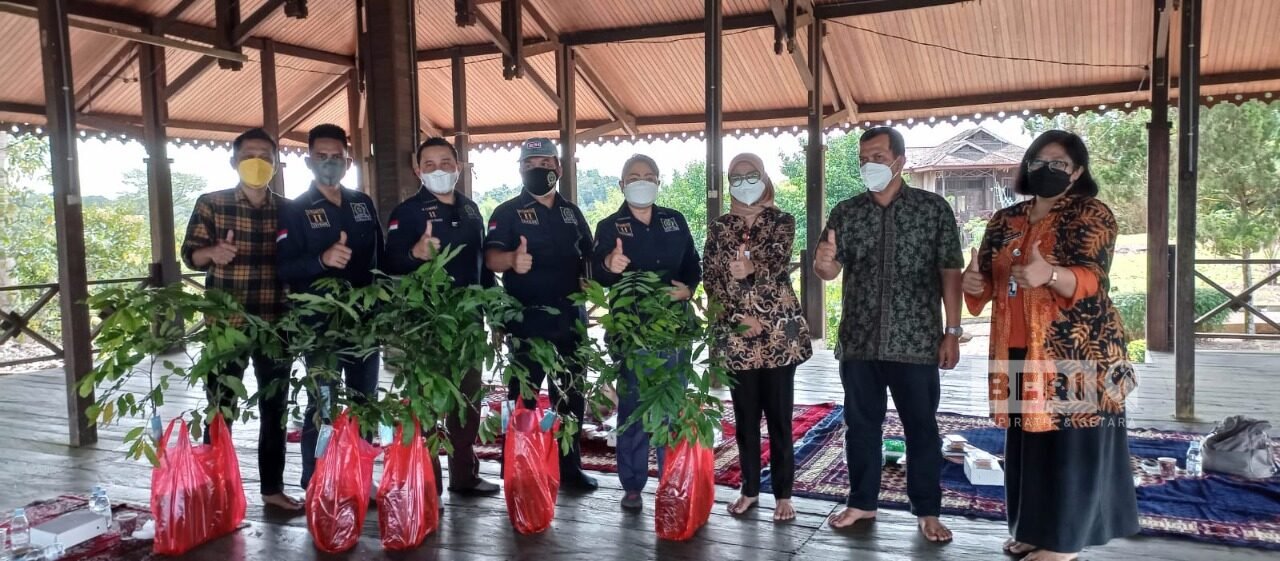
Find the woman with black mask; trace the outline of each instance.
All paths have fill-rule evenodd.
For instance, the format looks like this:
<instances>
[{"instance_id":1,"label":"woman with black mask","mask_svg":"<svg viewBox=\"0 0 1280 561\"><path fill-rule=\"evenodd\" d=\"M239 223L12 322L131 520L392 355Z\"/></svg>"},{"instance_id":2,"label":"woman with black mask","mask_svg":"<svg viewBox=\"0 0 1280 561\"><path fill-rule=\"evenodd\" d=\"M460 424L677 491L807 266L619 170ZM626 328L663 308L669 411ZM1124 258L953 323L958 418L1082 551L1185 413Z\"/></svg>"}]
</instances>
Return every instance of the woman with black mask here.
<instances>
[{"instance_id":1,"label":"woman with black mask","mask_svg":"<svg viewBox=\"0 0 1280 561\"><path fill-rule=\"evenodd\" d=\"M1128 450L1124 399L1137 383L1127 358L1126 339L1119 313L1110 301L1108 275L1118 228L1111 210L1096 198L1098 187L1089 173L1087 149L1078 135L1054 129L1039 136L1027 151L1014 190L1034 198L999 211L989 222L981 246L962 276L968 310L976 316L993 299L989 385L993 421L1007 430L1005 449L1006 508L1011 536L1004 550L1032 561L1069 561L1078 558L1080 550L1139 532L1136 499Z\"/></svg>"}]
</instances>

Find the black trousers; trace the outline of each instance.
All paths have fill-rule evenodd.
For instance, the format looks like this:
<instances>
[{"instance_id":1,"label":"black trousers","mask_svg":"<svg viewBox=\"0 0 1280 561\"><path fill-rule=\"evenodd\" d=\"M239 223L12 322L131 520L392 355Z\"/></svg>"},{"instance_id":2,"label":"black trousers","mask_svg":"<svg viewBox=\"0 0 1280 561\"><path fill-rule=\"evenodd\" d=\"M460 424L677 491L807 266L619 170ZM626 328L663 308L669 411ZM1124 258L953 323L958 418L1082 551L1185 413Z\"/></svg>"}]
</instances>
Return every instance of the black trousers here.
<instances>
[{"instance_id":1,"label":"black trousers","mask_svg":"<svg viewBox=\"0 0 1280 561\"><path fill-rule=\"evenodd\" d=\"M480 402L483 397L476 395L481 391L482 375L478 369L472 369L464 377L459 389L469 401L465 415L465 422L456 415L447 416L446 427L453 452L449 459L450 476L449 489L464 490L472 488L480 481L479 472L479 462L474 449L480 425ZM437 483L438 491L442 486L442 480L437 472Z\"/></svg>"},{"instance_id":2,"label":"black trousers","mask_svg":"<svg viewBox=\"0 0 1280 561\"><path fill-rule=\"evenodd\" d=\"M735 383L730 390L736 426L735 438L739 449L739 460L743 476L742 495L749 497L756 497L760 491L761 468L761 415L765 417L770 440L770 468L773 493L776 499L791 499L794 477L794 447L792 439L793 391L796 364L780 367L740 371L734 371Z\"/></svg>"},{"instance_id":3,"label":"black trousers","mask_svg":"<svg viewBox=\"0 0 1280 561\"><path fill-rule=\"evenodd\" d=\"M585 398L580 388L572 382L576 380L580 382L585 376L585 367L574 359L577 348L581 345L581 340L576 333L571 332L552 336L544 340L554 345L560 355L565 362L566 372L558 374L554 383L548 385L548 392L551 405L561 414L570 414L578 421L580 427L585 413ZM535 393L535 398L523 400L526 408L537 408L536 395L547 378L547 372L532 358L524 341L513 338L514 361L528 370L529 385ZM573 439L568 453L562 453L560 460L561 478L582 475L580 443L581 431ZM513 379L508 388L508 395L513 400L521 394L519 380Z\"/></svg>"},{"instance_id":4,"label":"black trousers","mask_svg":"<svg viewBox=\"0 0 1280 561\"><path fill-rule=\"evenodd\" d=\"M286 454L286 432L285 419L289 392L288 382L292 364L275 361L259 353L254 354L230 365L220 375L242 379L251 359L259 391L264 393L258 401L259 413L258 464L262 495L271 495L284 491L283 477ZM206 393L210 402L236 410L237 400L233 392L221 384L215 375L206 384ZM209 443L209 433L205 431L204 442ZM233 425L232 419L228 419L228 429Z\"/></svg>"},{"instance_id":5,"label":"black trousers","mask_svg":"<svg viewBox=\"0 0 1280 561\"><path fill-rule=\"evenodd\" d=\"M840 365L841 379L845 394L846 451L850 482L850 491L846 506L862 510L876 510L878 501L882 464L882 428L887 406L886 389L891 393L904 429L906 443L908 496L912 513L918 516L939 516L942 496L940 482L943 457L936 418L940 397L939 371L936 364L913 364L883 361L843 360Z\"/></svg>"}]
</instances>

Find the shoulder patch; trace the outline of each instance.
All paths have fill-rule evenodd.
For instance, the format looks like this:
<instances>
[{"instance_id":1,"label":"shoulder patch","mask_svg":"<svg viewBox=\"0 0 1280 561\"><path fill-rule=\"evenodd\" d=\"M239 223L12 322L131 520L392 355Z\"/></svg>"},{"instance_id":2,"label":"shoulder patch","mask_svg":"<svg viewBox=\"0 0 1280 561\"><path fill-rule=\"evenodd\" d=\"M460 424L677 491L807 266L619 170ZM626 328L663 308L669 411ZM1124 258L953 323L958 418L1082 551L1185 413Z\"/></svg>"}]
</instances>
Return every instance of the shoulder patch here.
<instances>
[{"instance_id":1,"label":"shoulder patch","mask_svg":"<svg viewBox=\"0 0 1280 561\"><path fill-rule=\"evenodd\" d=\"M327 228L331 226L325 210L323 209L306 209L306 215L310 224L313 229L320 228Z\"/></svg>"},{"instance_id":2,"label":"shoulder patch","mask_svg":"<svg viewBox=\"0 0 1280 561\"><path fill-rule=\"evenodd\" d=\"M562 219L564 223L569 224L576 224L578 223L576 215L572 208L566 206L561 208Z\"/></svg>"},{"instance_id":3,"label":"shoulder patch","mask_svg":"<svg viewBox=\"0 0 1280 561\"><path fill-rule=\"evenodd\" d=\"M680 231L680 227L678 222L676 218L672 217L665 217L661 219L664 232L668 233Z\"/></svg>"},{"instance_id":4,"label":"shoulder patch","mask_svg":"<svg viewBox=\"0 0 1280 561\"><path fill-rule=\"evenodd\" d=\"M366 203L360 202L353 202L351 204L354 220L358 222L367 222L372 220L372 216Z\"/></svg>"}]
</instances>

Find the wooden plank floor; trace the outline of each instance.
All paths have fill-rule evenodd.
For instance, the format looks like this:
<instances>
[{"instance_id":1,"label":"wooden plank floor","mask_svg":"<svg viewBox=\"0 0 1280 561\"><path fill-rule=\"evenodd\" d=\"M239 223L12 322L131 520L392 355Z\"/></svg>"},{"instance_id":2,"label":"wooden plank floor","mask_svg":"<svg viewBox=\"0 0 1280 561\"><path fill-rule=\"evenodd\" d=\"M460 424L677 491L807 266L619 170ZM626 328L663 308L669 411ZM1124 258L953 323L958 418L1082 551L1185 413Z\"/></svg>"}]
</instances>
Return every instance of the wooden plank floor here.
<instances>
[{"instance_id":1,"label":"wooden plank floor","mask_svg":"<svg viewBox=\"0 0 1280 561\"><path fill-rule=\"evenodd\" d=\"M599 473L602 488L592 495L561 495L553 528L538 536L519 536L510 527L503 498L442 497L446 508L440 528L419 551L388 555L381 551L373 509L357 550L343 556L320 555L311 544L304 518L284 518L264 512L256 492L255 427L238 425L235 436L250 501L249 528L201 548L183 558L209 561L347 559L600 559L830 560L855 558L881 560L932 559L968 560L1004 558L998 550L1007 533L1003 522L946 517L957 538L945 547L928 543L917 534L913 519L906 511L882 510L878 522L838 533L825 525L825 518L841 505L831 502L796 498L797 520L782 525L771 522L773 499L763 496L761 508L738 520L724 511L738 491L718 486L717 503L710 522L688 543L658 541L653 532L652 494L657 482L650 480L644 515L625 514L617 506L622 493L616 477ZM150 468L124 458L122 439L130 424L102 428L98 445L77 449L66 447L65 408L60 370L0 377L0 508L6 509L64 493L83 493L96 484L106 485L114 501L147 502ZM1171 356L1156 356L1153 363L1140 366L1140 388L1129 404L1137 426L1208 429L1213 421L1232 413L1246 413L1271 419L1280 418L1280 406L1271 371L1277 357L1263 354L1208 352L1198 355L1198 424L1173 421ZM1165 559L1174 560L1229 559L1274 559L1274 553L1155 538L1132 538L1088 550L1082 558L1093 560ZM982 415L986 409L983 358L966 356L959 369L943 375L942 411ZM798 372L796 403L841 402L842 396L836 364L824 350ZM201 391L174 389L166 406L165 416L200 405ZM286 482L296 482L301 472L298 445L290 445ZM497 482L497 464L484 462L482 471Z\"/></svg>"}]
</instances>

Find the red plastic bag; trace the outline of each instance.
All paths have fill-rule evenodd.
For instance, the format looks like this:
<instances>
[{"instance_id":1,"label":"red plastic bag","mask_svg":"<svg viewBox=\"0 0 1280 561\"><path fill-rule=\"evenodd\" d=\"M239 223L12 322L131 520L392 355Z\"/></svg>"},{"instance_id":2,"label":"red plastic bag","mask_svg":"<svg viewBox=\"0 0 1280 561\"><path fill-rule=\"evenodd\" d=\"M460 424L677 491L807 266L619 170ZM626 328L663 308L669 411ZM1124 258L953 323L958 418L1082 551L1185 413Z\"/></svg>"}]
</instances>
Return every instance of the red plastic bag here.
<instances>
[{"instance_id":1,"label":"red plastic bag","mask_svg":"<svg viewBox=\"0 0 1280 561\"><path fill-rule=\"evenodd\" d=\"M658 536L663 539L681 541L689 539L708 521L714 502L714 456L711 449L689 441L680 441L675 448L668 448L666 452L664 472L661 477L655 501L655 526Z\"/></svg>"},{"instance_id":2,"label":"red plastic bag","mask_svg":"<svg viewBox=\"0 0 1280 561\"><path fill-rule=\"evenodd\" d=\"M369 501L372 481L373 462L380 450L360 437L358 423L350 417L350 411L344 411L333 424L333 431L323 456L317 459L316 469L307 489L306 512L309 528L317 548L328 553L338 553L351 549L358 542L364 523Z\"/></svg>"},{"instance_id":3,"label":"red plastic bag","mask_svg":"<svg viewBox=\"0 0 1280 561\"><path fill-rule=\"evenodd\" d=\"M560 480L559 465L559 447L553 434L559 423L558 419L551 430L543 431L540 425L542 417L538 412L526 409L521 400L516 410L510 417L504 444L504 494L506 499L509 517L514 528L521 534L539 533L549 528L553 520Z\"/></svg>"},{"instance_id":4,"label":"red plastic bag","mask_svg":"<svg viewBox=\"0 0 1280 561\"><path fill-rule=\"evenodd\" d=\"M426 536L437 529L439 517L435 475L432 462L423 442L420 424L415 421L412 438L408 446L403 443L403 426L397 428L394 441L387 450L384 460L384 472L377 498L379 526L383 547L388 550L406 550L415 548L422 544Z\"/></svg>"},{"instance_id":5,"label":"red plastic bag","mask_svg":"<svg viewBox=\"0 0 1280 561\"><path fill-rule=\"evenodd\" d=\"M209 426L210 445L204 446L197 446L194 452L204 465L214 484L214 498L213 505L218 535L234 532L245 519L247 504L237 456L231 434L223 417L220 412L213 419Z\"/></svg>"},{"instance_id":6,"label":"red plastic bag","mask_svg":"<svg viewBox=\"0 0 1280 561\"><path fill-rule=\"evenodd\" d=\"M169 424L157 449L159 466L152 470L151 499L151 511L156 527L153 552L165 555L181 555L201 544L227 533L218 513L217 501L220 493L206 463L197 454L192 445L187 423L182 418L175 418ZM177 441L170 443L176 423L179 428Z\"/></svg>"}]
</instances>

